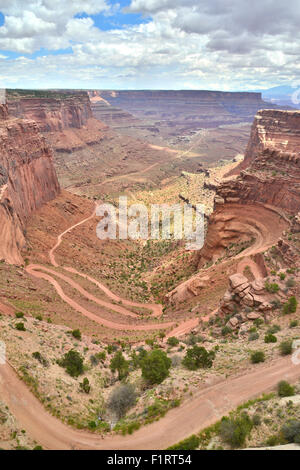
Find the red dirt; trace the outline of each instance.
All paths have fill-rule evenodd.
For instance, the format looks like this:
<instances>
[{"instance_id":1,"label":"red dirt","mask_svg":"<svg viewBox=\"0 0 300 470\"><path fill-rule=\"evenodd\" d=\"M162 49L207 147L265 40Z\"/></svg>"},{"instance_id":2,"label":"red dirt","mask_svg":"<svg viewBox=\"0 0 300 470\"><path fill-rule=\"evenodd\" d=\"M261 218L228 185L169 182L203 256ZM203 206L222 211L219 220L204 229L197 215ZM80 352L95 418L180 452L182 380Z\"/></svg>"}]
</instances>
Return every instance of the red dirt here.
<instances>
[{"instance_id":1,"label":"red dirt","mask_svg":"<svg viewBox=\"0 0 300 470\"><path fill-rule=\"evenodd\" d=\"M9 364L0 366L0 395L18 421L27 431L34 438L46 449L137 449L164 449L214 423L222 416L240 404L251 398L272 390L280 380L284 379L293 382L298 381L300 374L300 366L293 364L290 358L282 358L269 365L259 365L254 367L244 375L226 380L202 389L190 399L184 402L180 407L172 409L165 417L158 421L144 427L129 436L109 436L104 438L88 432L72 429L48 413L20 379Z\"/></svg>"}]
</instances>

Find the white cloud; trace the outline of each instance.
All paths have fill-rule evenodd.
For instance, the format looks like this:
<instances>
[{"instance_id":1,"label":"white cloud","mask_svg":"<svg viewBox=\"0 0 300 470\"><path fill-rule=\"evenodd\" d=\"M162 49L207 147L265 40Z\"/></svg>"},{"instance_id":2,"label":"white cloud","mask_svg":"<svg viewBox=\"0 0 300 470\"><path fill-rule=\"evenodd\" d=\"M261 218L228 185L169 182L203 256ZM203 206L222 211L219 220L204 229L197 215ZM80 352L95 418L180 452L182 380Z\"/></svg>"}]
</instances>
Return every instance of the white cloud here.
<instances>
[{"instance_id":1,"label":"white cloud","mask_svg":"<svg viewBox=\"0 0 300 470\"><path fill-rule=\"evenodd\" d=\"M276 0L169 0L132 0L126 11L144 14L149 20L145 23L104 31L97 28L90 17L78 18L74 16L80 13L114 15L120 6L109 7L109 0L64 1L58 0L0 0L0 10L5 14L5 23L0 29L0 49L25 54L30 54L43 48L53 51L72 47L71 54L48 55L34 59L25 58L0 60L0 74L9 83L15 83L16 77L21 86L27 83L31 86L99 87L144 88L187 88L253 89L299 79L300 0L290 0L289 4Z\"/></svg>"}]
</instances>

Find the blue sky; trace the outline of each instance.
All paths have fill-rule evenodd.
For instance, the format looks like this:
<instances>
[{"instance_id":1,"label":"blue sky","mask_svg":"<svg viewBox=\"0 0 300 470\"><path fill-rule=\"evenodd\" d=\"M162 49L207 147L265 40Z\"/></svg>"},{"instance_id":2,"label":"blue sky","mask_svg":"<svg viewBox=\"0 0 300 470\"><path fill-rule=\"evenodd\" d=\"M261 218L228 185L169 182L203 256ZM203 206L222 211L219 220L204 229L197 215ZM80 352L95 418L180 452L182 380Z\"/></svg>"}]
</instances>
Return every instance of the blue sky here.
<instances>
[{"instance_id":1,"label":"blue sky","mask_svg":"<svg viewBox=\"0 0 300 470\"><path fill-rule=\"evenodd\" d=\"M0 0L0 87L40 88L55 87L67 88L156 89L196 89L249 90L287 84L300 85L299 46L300 1L292 0L286 5L280 0L251 0L147 0L8 0Z\"/></svg>"}]
</instances>

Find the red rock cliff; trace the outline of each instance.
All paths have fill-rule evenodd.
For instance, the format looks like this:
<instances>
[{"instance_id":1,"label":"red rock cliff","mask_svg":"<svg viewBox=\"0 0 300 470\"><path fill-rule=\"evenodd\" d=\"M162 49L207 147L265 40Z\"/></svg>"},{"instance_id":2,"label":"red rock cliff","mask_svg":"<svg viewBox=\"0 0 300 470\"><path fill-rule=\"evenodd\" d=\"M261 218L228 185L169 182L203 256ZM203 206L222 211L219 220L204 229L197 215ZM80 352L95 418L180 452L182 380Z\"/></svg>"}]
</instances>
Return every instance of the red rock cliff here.
<instances>
[{"instance_id":1,"label":"red rock cliff","mask_svg":"<svg viewBox=\"0 0 300 470\"><path fill-rule=\"evenodd\" d=\"M234 202L259 202L271 205L285 210L290 213L297 213L300 209L300 111L262 110L256 115L246 153L245 159L239 167L242 171L236 180L230 180L222 184L217 192L217 201Z\"/></svg>"},{"instance_id":2,"label":"red rock cliff","mask_svg":"<svg viewBox=\"0 0 300 470\"><path fill-rule=\"evenodd\" d=\"M76 149L82 148L86 145L91 145L99 142L103 137L107 126L96 119L94 119L88 94L84 92L28 91L23 90L9 90L7 94L9 111L12 116L35 120L39 127L55 150L69 152Z\"/></svg>"},{"instance_id":3,"label":"red rock cliff","mask_svg":"<svg viewBox=\"0 0 300 470\"><path fill-rule=\"evenodd\" d=\"M26 221L33 211L56 196L60 190L52 159L52 153L39 131L38 125L33 121L9 118L7 106L3 105L0 108L0 242L0 258L8 262L17 264L22 262L20 251L25 242L24 231Z\"/></svg>"}]
</instances>

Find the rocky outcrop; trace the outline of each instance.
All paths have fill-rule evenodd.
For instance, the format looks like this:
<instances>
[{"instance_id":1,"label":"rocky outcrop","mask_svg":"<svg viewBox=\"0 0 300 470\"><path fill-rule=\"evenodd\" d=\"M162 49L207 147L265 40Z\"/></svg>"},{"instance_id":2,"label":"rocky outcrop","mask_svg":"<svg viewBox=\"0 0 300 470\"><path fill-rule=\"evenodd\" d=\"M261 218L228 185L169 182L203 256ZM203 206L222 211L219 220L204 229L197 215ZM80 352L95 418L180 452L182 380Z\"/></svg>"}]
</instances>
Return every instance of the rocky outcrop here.
<instances>
[{"instance_id":1,"label":"rocky outcrop","mask_svg":"<svg viewBox=\"0 0 300 470\"><path fill-rule=\"evenodd\" d=\"M238 168L241 172L238 178L224 182L217 190L217 205L221 202L229 203L235 201L243 204L258 202L268 204L294 214L300 210L300 111L287 111L265 110L259 112L255 119L246 152L245 159Z\"/></svg>"},{"instance_id":2,"label":"rocky outcrop","mask_svg":"<svg viewBox=\"0 0 300 470\"><path fill-rule=\"evenodd\" d=\"M22 263L20 252L25 243L24 233L26 222L31 213L56 196L59 192L59 186L52 160L52 153L40 132L38 126L34 121L17 119L8 117L8 109L5 105L0 107L0 241L0 258L10 263Z\"/></svg>"},{"instance_id":3,"label":"rocky outcrop","mask_svg":"<svg viewBox=\"0 0 300 470\"><path fill-rule=\"evenodd\" d=\"M232 330L241 326L241 324L261 318L267 320L273 306L271 301L275 300L275 296L267 293L264 279L257 279L251 282L242 274L237 273L229 277L229 288L221 301L217 315L225 316L230 315L227 325Z\"/></svg>"},{"instance_id":4,"label":"rocky outcrop","mask_svg":"<svg viewBox=\"0 0 300 470\"><path fill-rule=\"evenodd\" d=\"M168 293L165 297L165 302L170 304L177 305L183 302L199 295L204 288L206 288L210 281L210 277L199 273L194 276L186 281L180 284L174 289Z\"/></svg>"},{"instance_id":5,"label":"rocky outcrop","mask_svg":"<svg viewBox=\"0 0 300 470\"><path fill-rule=\"evenodd\" d=\"M7 95L8 105L10 114L16 117L31 119L36 121L40 129L56 151L67 152L100 142L104 137L107 126L93 117L90 101L87 92L40 91L8 90Z\"/></svg>"},{"instance_id":6,"label":"rocky outcrop","mask_svg":"<svg viewBox=\"0 0 300 470\"><path fill-rule=\"evenodd\" d=\"M274 149L278 155L300 159L300 111L269 110L260 110L255 117L252 127L251 134L245 154L245 158L241 165L241 168L247 168L258 155L262 154L264 150L268 149L271 155Z\"/></svg>"}]
</instances>

